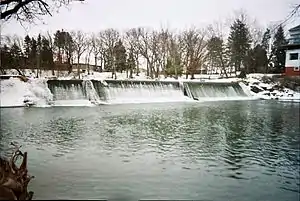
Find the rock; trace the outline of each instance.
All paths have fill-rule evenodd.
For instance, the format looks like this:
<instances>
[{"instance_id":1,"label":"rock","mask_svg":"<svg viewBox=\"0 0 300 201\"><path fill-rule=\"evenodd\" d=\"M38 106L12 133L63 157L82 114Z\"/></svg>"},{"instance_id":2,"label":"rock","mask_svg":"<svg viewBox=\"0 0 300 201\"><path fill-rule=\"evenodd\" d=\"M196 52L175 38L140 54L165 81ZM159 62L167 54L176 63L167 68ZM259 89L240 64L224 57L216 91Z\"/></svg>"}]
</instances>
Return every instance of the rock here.
<instances>
[{"instance_id":1,"label":"rock","mask_svg":"<svg viewBox=\"0 0 300 201\"><path fill-rule=\"evenodd\" d=\"M253 93L258 93L262 91L263 91L263 90L256 86L250 86L251 91L255 92Z\"/></svg>"}]
</instances>

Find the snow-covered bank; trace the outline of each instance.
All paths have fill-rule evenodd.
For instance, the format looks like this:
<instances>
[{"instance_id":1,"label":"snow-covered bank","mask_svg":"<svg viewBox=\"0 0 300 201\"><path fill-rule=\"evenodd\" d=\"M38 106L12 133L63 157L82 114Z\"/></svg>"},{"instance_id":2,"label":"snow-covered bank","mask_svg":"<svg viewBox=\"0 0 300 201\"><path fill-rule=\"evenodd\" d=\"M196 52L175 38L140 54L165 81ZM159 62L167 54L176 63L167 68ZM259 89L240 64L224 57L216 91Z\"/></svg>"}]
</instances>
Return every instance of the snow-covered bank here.
<instances>
[{"instance_id":1,"label":"snow-covered bank","mask_svg":"<svg viewBox=\"0 0 300 201\"><path fill-rule=\"evenodd\" d=\"M300 102L300 93L296 91L294 91L286 87L283 87L281 83L278 81L271 81L265 78L271 78L275 75L255 74L251 74L246 77L248 78L244 80L244 81L251 92L251 95L266 100L274 100L290 102Z\"/></svg>"},{"instance_id":2,"label":"snow-covered bank","mask_svg":"<svg viewBox=\"0 0 300 201\"><path fill-rule=\"evenodd\" d=\"M27 82L24 82L17 78L11 78L7 80L1 80L0 102L0 106L3 107L18 107L25 106L29 104L33 104L40 107L47 106L48 102L52 100L52 95L50 91L47 87L46 80L40 79L31 79Z\"/></svg>"}]
</instances>

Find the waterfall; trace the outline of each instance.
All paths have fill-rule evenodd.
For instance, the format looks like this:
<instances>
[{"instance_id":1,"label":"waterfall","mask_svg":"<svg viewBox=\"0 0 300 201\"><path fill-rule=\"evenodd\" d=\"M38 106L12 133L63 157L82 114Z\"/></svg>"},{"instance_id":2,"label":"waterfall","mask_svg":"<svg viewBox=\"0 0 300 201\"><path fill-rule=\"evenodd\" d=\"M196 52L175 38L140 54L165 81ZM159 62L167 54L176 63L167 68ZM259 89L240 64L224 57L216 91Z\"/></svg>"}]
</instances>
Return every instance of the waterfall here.
<instances>
[{"instance_id":1,"label":"waterfall","mask_svg":"<svg viewBox=\"0 0 300 201\"><path fill-rule=\"evenodd\" d=\"M230 83L208 82L199 83L195 82L186 82L186 87L185 87L188 92L189 89L190 93L191 97L198 100L234 100L249 99L249 96L244 90L238 82Z\"/></svg>"},{"instance_id":2,"label":"waterfall","mask_svg":"<svg viewBox=\"0 0 300 201\"><path fill-rule=\"evenodd\" d=\"M83 81L81 80L48 80L48 86L50 90L53 95L54 105L57 106L91 106L93 105L89 99L88 95L88 91L86 89Z\"/></svg>"},{"instance_id":3,"label":"waterfall","mask_svg":"<svg viewBox=\"0 0 300 201\"><path fill-rule=\"evenodd\" d=\"M184 95L180 87L178 82L142 81L126 81L110 80L106 80L108 87L103 87L103 85L98 83L96 88L101 89L98 93L100 97L105 95L105 100L109 103L118 103L116 104L125 103L138 103L161 102L170 102L187 101L190 99ZM102 88L106 88L103 92ZM99 87L100 84L102 87Z\"/></svg>"},{"instance_id":4,"label":"waterfall","mask_svg":"<svg viewBox=\"0 0 300 201\"><path fill-rule=\"evenodd\" d=\"M90 80L84 80L83 82L85 93L86 91L86 95L89 101L91 101L91 103L96 104L104 104L104 103L100 98L98 95L98 94L95 89L94 86L93 82Z\"/></svg>"}]
</instances>

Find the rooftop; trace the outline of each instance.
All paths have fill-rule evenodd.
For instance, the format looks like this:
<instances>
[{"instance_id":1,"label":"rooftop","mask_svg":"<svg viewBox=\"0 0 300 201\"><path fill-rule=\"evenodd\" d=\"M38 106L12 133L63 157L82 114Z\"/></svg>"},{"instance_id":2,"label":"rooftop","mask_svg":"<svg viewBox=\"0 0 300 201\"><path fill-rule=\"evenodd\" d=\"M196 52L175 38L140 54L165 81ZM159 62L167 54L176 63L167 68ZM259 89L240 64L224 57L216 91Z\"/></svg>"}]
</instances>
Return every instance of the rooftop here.
<instances>
[{"instance_id":1,"label":"rooftop","mask_svg":"<svg viewBox=\"0 0 300 201\"><path fill-rule=\"evenodd\" d=\"M300 25L297 26L290 29L289 28L289 32L291 32L295 31L300 30Z\"/></svg>"}]
</instances>

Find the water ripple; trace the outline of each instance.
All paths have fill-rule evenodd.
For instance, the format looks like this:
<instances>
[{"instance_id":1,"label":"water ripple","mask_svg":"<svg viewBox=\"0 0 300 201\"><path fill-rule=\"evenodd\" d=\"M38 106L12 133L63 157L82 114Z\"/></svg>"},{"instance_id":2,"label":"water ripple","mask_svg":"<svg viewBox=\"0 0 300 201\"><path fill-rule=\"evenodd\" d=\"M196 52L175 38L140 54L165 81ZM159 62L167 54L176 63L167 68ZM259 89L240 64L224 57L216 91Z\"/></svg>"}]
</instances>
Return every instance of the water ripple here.
<instances>
[{"instance_id":1,"label":"water ripple","mask_svg":"<svg viewBox=\"0 0 300 201\"><path fill-rule=\"evenodd\" d=\"M36 176L31 187L37 192L36 199L49 199L53 194L58 198L72 199L85 198L114 197L118 191L126 195L141 198L192 199L225 200L296 200L299 196L300 181L299 164L300 164L299 109L297 105L286 108L275 103L247 102L235 102L223 104L215 102L195 105L179 105L107 106L103 107L62 109L57 108L28 110L22 112L11 110L2 110L0 141L0 151L5 150L9 141L19 141L30 154L30 163L32 174Z\"/></svg>"}]
</instances>

